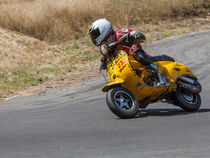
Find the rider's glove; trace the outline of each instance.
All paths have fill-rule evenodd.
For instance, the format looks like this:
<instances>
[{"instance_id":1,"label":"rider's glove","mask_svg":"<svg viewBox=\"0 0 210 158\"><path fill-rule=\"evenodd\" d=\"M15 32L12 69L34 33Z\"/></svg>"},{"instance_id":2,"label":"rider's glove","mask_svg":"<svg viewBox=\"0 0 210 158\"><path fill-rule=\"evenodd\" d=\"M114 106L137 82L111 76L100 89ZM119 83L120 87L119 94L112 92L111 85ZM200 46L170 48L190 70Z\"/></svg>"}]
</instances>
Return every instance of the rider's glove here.
<instances>
[{"instance_id":1,"label":"rider's glove","mask_svg":"<svg viewBox=\"0 0 210 158\"><path fill-rule=\"evenodd\" d=\"M138 40L141 42L144 42L146 39L145 35L139 32L133 31L131 31L128 36L127 41L130 42L134 42Z\"/></svg>"},{"instance_id":2,"label":"rider's glove","mask_svg":"<svg viewBox=\"0 0 210 158\"><path fill-rule=\"evenodd\" d=\"M125 43L130 42L128 40L130 35L129 34L128 32L127 34L125 34L120 38L118 42L120 43L124 43L127 42Z\"/></svg>"},{"instance_id":3,"label":"rider's glove","mask_svg":"<svg viewBox=\"0 0 210 158\"><path fill-rule=\"evenodd\" d=\"M104 55L101 59L101 61L99 69L100 71L107 68L106 61L107 63L107 59Z\"/></svg>"},{"instance_id":4,"label":"rider's glove","mask_svg":"<svg viewBox=\"0 0 210 158\"><path fill-rule=\"evenodd\" d=\"M101 63L99 69L100 71L106 69L107 68L105 63Z\"/></svg>"},{"instance_id":5,"label":"rider's glove","mask_svg":"<svg viewBox=\"0 0 210 158\"><path fill-rule=\"evenodd\" d=\"M145 38L144 34L140 33L141 32L132 31L129 33L125 34L119 39L119 43L131 43L132 44L137 41L144 42L146 40L146 36Z\"/></svg>"}]
</instances>

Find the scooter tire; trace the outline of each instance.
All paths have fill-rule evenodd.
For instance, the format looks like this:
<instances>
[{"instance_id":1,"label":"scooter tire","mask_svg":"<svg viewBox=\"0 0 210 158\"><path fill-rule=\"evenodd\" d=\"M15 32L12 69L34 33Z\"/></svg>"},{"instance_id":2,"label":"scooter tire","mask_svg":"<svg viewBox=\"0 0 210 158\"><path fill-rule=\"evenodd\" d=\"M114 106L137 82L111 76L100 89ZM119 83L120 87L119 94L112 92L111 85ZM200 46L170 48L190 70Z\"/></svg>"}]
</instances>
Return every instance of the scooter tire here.
<instances>
[{"instance_id":1,"label":"scooter tire","mask_svg":"<svg viewBox=\"0 0 210 158\"><path fill-rule=\"evenodd\" d=\"M180 107L186 111L187 111L191 112L196 111L200 108L201 104L201 98L199 94L191 94L191 98L192 97L189 101L185 95L185 92L181 91L177 91L175 94L175 105L179 106Z\"/></svg>"},{"instance_id":2,"label":"scooter tire","mask_svg":"<svg viewBox=\"0 0 210 158\"><path fill-rule=\"evenodd\" d=\"M139 106L135 97L130 91L125 88L121 87L115 87L111 89L107 92L106 99L106 101L109 108L114 114L123 119L127 119L132 118L135 116L139 109Z\"/></svg>"}]
</instances>

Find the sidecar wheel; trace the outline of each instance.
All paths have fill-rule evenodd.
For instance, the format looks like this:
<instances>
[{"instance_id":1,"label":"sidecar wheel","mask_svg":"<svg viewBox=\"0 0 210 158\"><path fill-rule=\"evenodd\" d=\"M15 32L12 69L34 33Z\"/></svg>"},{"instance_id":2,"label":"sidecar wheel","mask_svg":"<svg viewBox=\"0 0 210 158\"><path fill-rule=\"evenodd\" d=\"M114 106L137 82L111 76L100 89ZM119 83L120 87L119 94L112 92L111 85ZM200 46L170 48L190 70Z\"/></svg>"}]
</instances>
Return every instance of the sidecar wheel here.
<instances>
[{"instance_id":1,"label":"sidecar wheel","mask_svg":"<svg viewBox=\"0 0 210 158\"><path fill-rule=\"evenodd\" d=\"M179 91L175 93L175 104L180 107L186 111L191 111L189 112L196 111L200 108L201 104L201 98L199 94L195 94L189 93L183 91Z\"/></svg>"},{"instance_id":2,"label":"sidecar wheel","mask_svg":"<svg viewBox=\"0 0 210 158\"><path fill-rule=\"evenodd\" d=\"M134 117L135 115L138 111L139 107L136 100L134 96L131 92L124 88L120 87L116 87L111 89L107 92L106 99L106 101L109 108L114 114L121 118L125 119Z\"/></svg>"}]
</instances>

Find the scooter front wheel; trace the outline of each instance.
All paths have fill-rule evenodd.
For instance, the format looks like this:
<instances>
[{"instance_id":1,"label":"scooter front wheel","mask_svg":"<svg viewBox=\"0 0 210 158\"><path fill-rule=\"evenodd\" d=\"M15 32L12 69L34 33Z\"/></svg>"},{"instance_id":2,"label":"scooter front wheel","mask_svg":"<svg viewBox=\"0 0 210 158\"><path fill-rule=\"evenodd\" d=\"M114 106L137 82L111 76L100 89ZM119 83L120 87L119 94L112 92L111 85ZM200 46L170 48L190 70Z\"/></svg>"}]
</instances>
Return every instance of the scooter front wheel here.
<instances>
[{"instance_id":1,"label":"scooter front wheel","mask_svg":"<svg viewBox=\"0 0 210 158\"><path fill-rule=\"evenodd\" d=\"M128 90L122 87L115 87L111 89L107 92L106 99L106 101L109 108L114 114L121 118L125 119L127 118L131 118L135 116L138 111L139 107L136 100L135 96Z\"/></svg>"}]
</instances>

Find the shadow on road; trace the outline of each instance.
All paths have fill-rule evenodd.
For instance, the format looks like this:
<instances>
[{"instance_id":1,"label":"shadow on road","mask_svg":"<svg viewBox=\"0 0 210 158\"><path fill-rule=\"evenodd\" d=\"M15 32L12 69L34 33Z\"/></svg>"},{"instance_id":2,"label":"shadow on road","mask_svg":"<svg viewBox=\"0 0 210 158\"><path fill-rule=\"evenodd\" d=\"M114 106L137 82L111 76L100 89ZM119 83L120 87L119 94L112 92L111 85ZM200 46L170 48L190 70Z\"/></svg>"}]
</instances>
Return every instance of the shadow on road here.
<instances>
[{"instance_id":1,"label":"shadow on road","mask_svg":"<svg viewBox=\"0 0 210 158\"><path fill-rule=\"evenodd\" d=\"M201 109L195 112L187 112L181 109L143 109L143 110L141 109L135 117L135 118L139 118L153 116L161 116L165 117L170 116L183 115L187 115L197 113L205 113L210 112L210 109Z\"/></svg>"}]
</instances>

